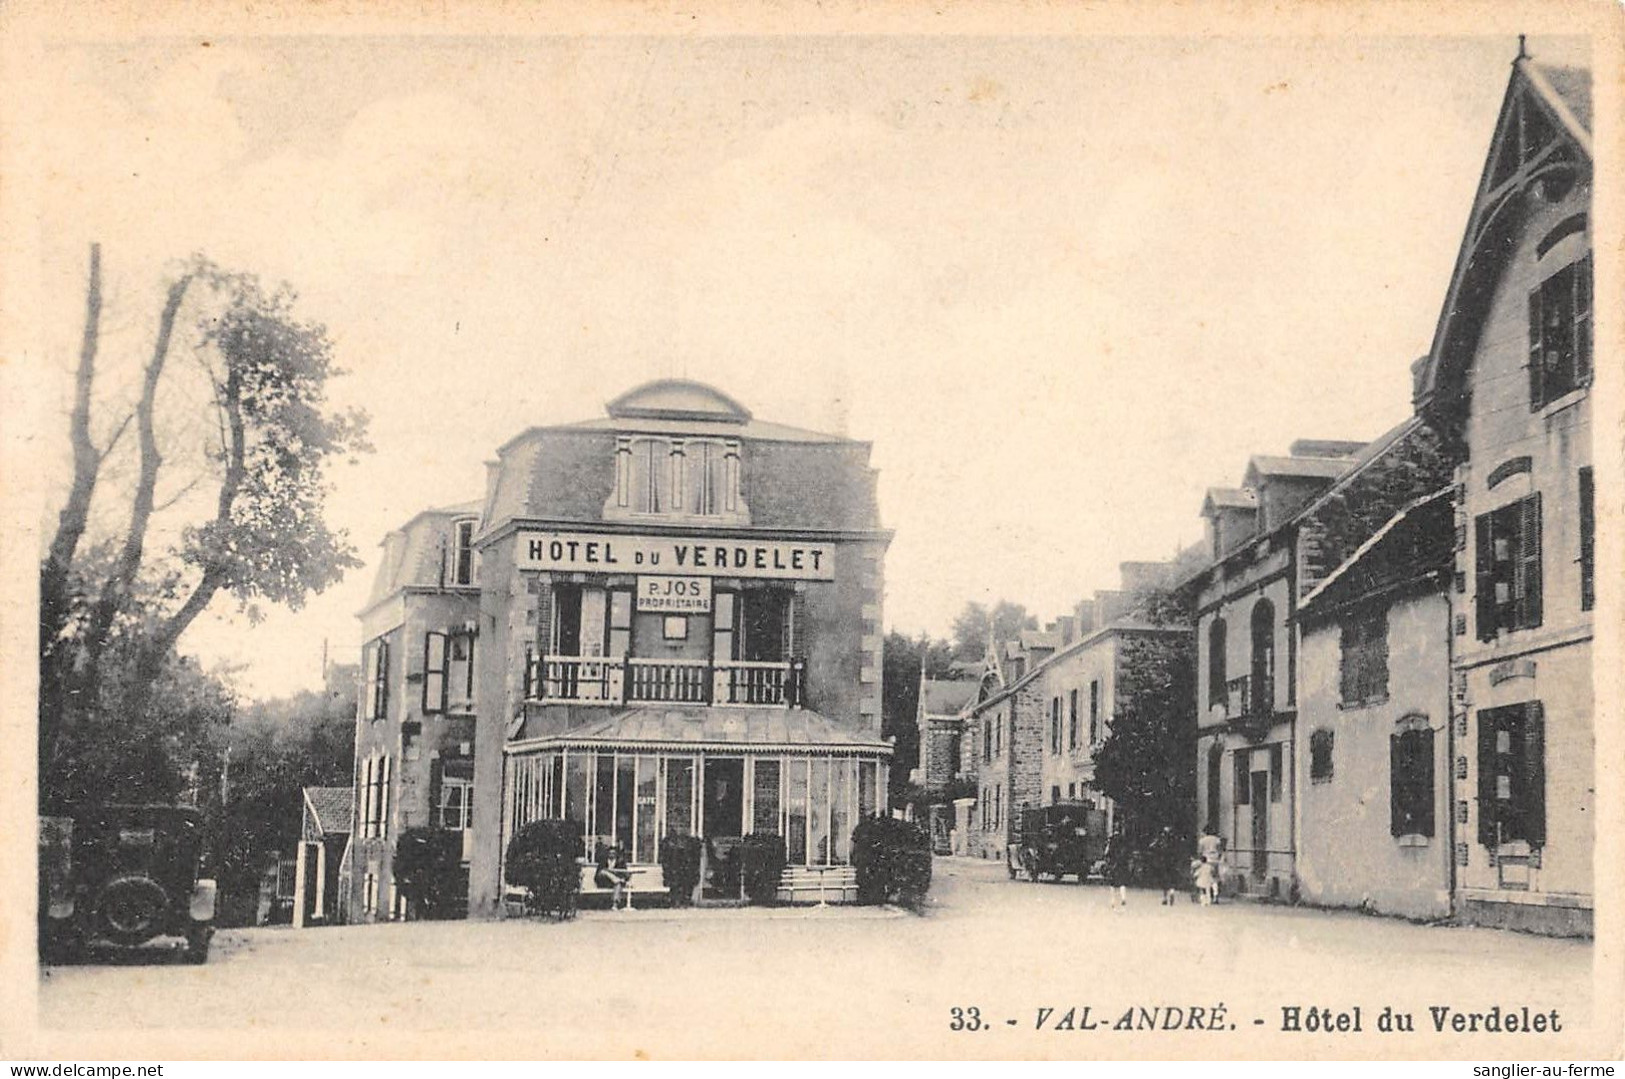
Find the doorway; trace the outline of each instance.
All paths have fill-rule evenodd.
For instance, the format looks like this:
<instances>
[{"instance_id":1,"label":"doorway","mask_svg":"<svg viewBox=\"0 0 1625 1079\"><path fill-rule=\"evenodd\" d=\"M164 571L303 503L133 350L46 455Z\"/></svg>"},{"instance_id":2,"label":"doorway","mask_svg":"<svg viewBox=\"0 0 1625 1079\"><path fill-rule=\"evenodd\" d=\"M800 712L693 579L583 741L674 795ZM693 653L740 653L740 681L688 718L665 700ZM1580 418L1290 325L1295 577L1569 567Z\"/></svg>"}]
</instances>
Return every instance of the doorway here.
<instances>
[{"instance_id":1,"label":"doorway","mask_svg":"<svg viewBox=\"0 0 1625 1079\"><path fill-rule=\"evenodd\" d=\"M742 843L744 816L744 763L743 758L707 758L704 762L702 820L706 856L705 893L710 898L737 898L740 887L739 849Z\"/></svg>"},{"instance_id":2,"label":"doorway","mask_svg":"<svg viewBox=\"0 0 1625 1079\"><path fill-rule=\"evenodd\" d=\"M1268 863L1269 833L1268 823L1269 809L1270 775L1268 771L1259 770L1250 773L1250 797L1252 813L1251 829L1252 861L1253 876L1262 880L1266 875Z\"/></svg>"}]
</instances>

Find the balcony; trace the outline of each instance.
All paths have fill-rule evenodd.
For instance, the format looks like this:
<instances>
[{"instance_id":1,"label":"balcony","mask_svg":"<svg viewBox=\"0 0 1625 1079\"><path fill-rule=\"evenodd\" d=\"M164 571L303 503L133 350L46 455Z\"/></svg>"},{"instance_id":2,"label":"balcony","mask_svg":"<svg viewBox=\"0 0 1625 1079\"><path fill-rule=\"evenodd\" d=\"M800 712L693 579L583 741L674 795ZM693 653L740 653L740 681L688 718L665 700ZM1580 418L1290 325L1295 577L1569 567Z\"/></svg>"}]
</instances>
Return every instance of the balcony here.
<instances>
[{"instance_id":1,"label":"balcony","mask_svg":"<svg viewBox=\"0 0 1625 1079\"><path fill-rule=\"evenodd\" d=\"M529 699L550 702L611 705L635 703L669 703L725 706L802 707L804 687L804 663L800 661L713 661L704 660L546 656L538 664L540 677L532 677Z\"/></svg>"},{"instance_id":2,"label":"balcony","mask_svg":"<svg viewBox=\"0 0 1625 1079\"><path fill-rule=\"evenodd\" d=\"M1244 676L1226 681L1226 718L1245 733L1255 738L1264 735L1274 720L1274 678L1255 676Z\"/></svg>"}]
</instances>

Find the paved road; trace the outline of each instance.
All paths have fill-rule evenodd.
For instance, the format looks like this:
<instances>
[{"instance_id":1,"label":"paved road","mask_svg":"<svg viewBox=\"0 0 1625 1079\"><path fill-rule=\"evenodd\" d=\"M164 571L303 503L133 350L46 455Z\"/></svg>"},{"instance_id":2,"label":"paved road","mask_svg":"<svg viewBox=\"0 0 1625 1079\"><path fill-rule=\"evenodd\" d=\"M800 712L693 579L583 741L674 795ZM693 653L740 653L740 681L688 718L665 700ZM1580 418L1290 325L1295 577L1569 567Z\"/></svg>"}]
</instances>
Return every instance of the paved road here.
<instances>
[{"instance_id":1,"label":"paved road","mask_svg":"<svg viewBox=\"0 0 1625 1079\"><path fill-rule=\"evenodd\" d=\"M40 1023L81 1039L98 1031L105 1047L127 1046L131 1027L162 1031L172 1055L312 1052L318 1055L474 1054L785 1055L1110 1056L1148 1047L1161 1056L1241 1054L1261 1034L1274 1054L1409 1055L1463 1053L1461 1044L1433 1032L1427 1006L1523 1006L1561 1013L1564 1035L1533 1044L1502 1036L1477 1047L1477 1057L1547 1057L1589 1022L1592 946L1487 930L1419 926L1388 919L1248 904L1160 906L1154 893L1132 892L1128 910L1110 911L1104 887L1008 881L996 863L939 859L930 904L923 917L881 909L590 912L566 924L514 921L223 931L205 968L162 963L52 968L41 975ZM1421 1034L1364 1038L1281 1034L1282 1006L1360 1008L1367 1032L1386 1003L1414 1013ZM1188 1024L1199 1007L1206 1026L1224 1003L1222 1030L1138 1033L1110 1029L1122 1015ZM954 1008L973 1008L990 1029L953 1031ZM1078 1027L1084 1005L1098 1030L1055 1032L1069 1008ZM1043 1030L1036 1029L1041 1008L1052 1008Z\"/></svg>"}]
</instances>

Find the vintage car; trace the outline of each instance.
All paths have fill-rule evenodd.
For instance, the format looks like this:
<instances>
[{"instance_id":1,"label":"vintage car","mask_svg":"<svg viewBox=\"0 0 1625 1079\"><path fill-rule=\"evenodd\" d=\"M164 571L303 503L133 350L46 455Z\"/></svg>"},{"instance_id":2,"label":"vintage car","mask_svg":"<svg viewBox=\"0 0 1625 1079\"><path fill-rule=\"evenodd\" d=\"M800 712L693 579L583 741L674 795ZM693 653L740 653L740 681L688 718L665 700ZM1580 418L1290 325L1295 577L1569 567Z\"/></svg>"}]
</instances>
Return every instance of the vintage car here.
<instances>
[{"instance_id":1,"label":"vintage car","mask_svg":"<svg viewBox=\"0 0 1625 1079\"><path fill-rule=\"evenodd\" d=\"M184 938L188 962L206 961L214 928L216 881L200 877L205 849L202 819L195 809L162 805L107 805L82 809L70 817L41 817L39 838L40 948L49 957L72 953L96 941L132 947L165 935Z\"/></svg>"},{"instance_id":2,"label":"vintage car","mask_svg":"<svg viewBox=\"0 0 1625 1079\"><path fill-rule=\"evenodd\" d=\"M1068 874L1075 874L1079 883L1085 881L1104 857L1107 838L1106 816L1104 811L1082 803L1059 803L1022 811L1014 822L1017 830L1008 847L1007 868L1011 880L1022 874L1034 882L1047 875L1058 881Z\"/></svg>"}]
</instances>

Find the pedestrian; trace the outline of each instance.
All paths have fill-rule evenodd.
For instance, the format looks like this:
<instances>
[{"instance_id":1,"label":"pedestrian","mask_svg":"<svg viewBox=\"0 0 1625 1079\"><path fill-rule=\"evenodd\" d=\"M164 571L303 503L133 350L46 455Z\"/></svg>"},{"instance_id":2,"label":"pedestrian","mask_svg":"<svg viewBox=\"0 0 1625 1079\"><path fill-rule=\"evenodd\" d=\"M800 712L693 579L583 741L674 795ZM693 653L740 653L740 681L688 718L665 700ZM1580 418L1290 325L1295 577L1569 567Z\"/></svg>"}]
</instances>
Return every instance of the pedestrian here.
<instances>
[{"instance_id":1,"label":"pedestrian","mask_svg":"<svg viewBox=\"0 0 1625 1079\"><path fill-rule=\"evenodd\" d=\"M1183 890L1187 876L1187 860L1180 848L1171 825L1164 825L1152 842L1150 849L1151 872L1162 891L1162 905L1170 906L1175 903L1178 892Z\"/></svg>"},{"instance_id":2,"label":"pedestrian","mask_svg":"<svg viewBox=\"0 0 1625 1079\"><path fill-rule=\"evenodd\" d=\"M1115 910L1126 909L1127 887L1131 873L1131 864L1129 855L1121 836L1112 836L1108 840L1104 856L1103 872L1110 894L1110 907Z\"/></svg>"},{"instance_id":3,"label":"pedestrian","mask_svg":"<svg viewBox=\"0 0 1625 1079\"><path fill-rule=\"evenodd\" d=\"M1197 872L1197 884L1200 902L1209 905L1216 903L1219 895L1222 864L1225 844L1223 838L1218 835L1216 822L1209 819L1198 842L1198 855L1202 863Z\"/></svg>"}]
</instances>

